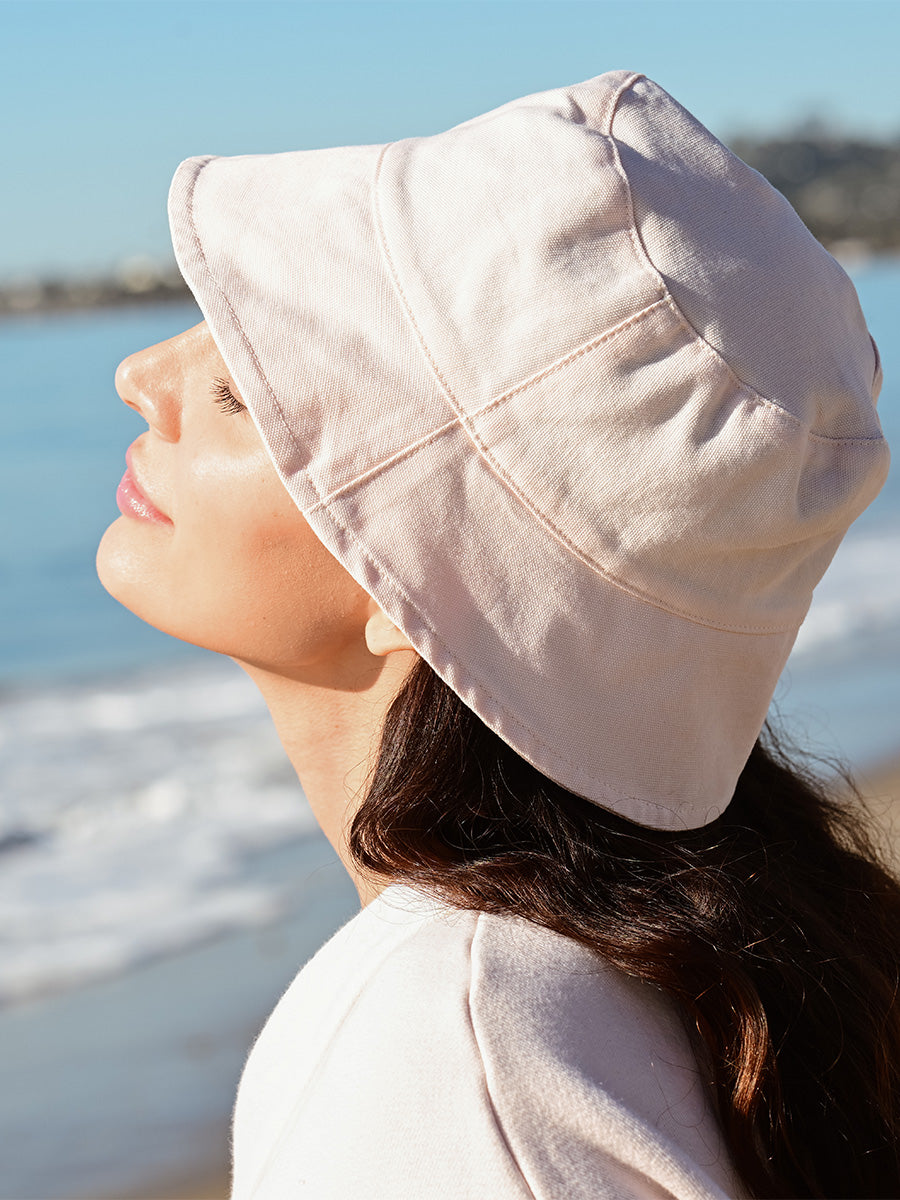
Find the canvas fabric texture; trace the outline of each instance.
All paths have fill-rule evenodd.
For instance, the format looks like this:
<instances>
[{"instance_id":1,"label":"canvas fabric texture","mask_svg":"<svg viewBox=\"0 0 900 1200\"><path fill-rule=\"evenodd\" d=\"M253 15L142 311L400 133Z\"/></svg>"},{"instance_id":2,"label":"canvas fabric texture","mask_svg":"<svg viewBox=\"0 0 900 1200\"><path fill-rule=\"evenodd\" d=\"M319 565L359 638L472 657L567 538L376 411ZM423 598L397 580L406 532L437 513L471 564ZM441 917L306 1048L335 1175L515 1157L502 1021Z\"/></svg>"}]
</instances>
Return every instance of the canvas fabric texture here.
<instances>
[{"instance_id":1,"label":"canvas fabric texture","mask_svg":"<svg viewBox=\"0 0 900 1200\"><path fill-rule=\"evenodd\" d=\"M235 1111L233 1200L283 1200L287 1195L327 1200L608 1200L735 1200L745 1195L733 1172L682 1023L657 990L622 975L576 943L518 918L455 911L403 885L393 885L338 932L301 971L272 1014L245 1064Z\"/></svg>"},{"instance_id":2,"label":"canvas fabric texture","mask_svg":"<svg viewBox=\"0 0 900 1200\"><path fill-rule=\"evenodd\" d=\"M696 828L722 813L763 723L773 691L817 583L850 523L879 492L889 464L875 409L881 371L850 280L781 197L656 84L631 72L612 72L578 85L527 97L438 135L389 144L185 162L172 181L170 215L176 256L285 485L317 535L462 699L521 755L563 786L635 822L661 829Z\"/></svg>"}]
</instances>

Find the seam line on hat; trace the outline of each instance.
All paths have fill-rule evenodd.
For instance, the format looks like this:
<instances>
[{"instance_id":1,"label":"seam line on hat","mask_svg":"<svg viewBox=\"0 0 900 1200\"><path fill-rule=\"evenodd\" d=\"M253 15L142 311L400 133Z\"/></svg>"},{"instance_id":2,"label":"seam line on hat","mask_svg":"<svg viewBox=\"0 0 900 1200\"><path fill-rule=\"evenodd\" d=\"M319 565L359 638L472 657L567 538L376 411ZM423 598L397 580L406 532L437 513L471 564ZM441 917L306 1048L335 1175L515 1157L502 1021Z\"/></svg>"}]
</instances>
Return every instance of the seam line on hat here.
<instances>
[{"instance_id":1,"label":"seam line on hat","mask_svg":"<svg viewBox=\"0 0 900 1200\"><path fill-rule=\"evenodd\" d=\"M346 538L355 545L368 563L386 582L392 591L417 618L444 653L446 664L454 666L463 676L464 690L472 688L490 701L509 725L522 732L531 743L548 752L549 760L567 767L588 784L601 786L607 793L643 808L651 808L670 814L677 812L672 806L629 793L615 787L600 777L589 773L577 763L559 753L558 749L546 741L495 697L493 693L470 668L462 665L432 624L392 573L367 548L352 529L339 519L331 508L323 507L319 509ZM600 801L591 801L601 807ZM676 827L670 823L665 828Z\"/></svg>"},{"instance_id":2,"label":"seam line on hat","mask_svg":"<svg viewBox=\"0 0 900 1200\"><path fill-rule=\"evenodd\" d=\"M623 82L610 107L608 120L607 133L613 152L613 164L623 184L627 198L630 239L641 262L649 268L668 300L674 314L708 354L727 371L731 379L741 388L749 392L763 405L781 414L805 432L810 439L834 445L874 444L885 441L882 433L867 437L834 437L814 432L812 428L788 409L762 394L741 378L720 351L701 334L690 321L675 299L650 254L638 227L630 177L622 164L619 148L620 142L612 130L618 107L625 93L647 77L641 74L637 74Z\"/></svg>"},{"instance_id":3,"label":"seam line on hat","mask_svg":"<svg viewBox=\"0 0 900 1200\"><path fill-rule=\"evenodd\" d=\"M788 633L794 628L793 622L783 625L749 626L718 623L664 603L654 596L620 579L594 560L579 547L523 495L515 483L480 442L475 441L478 455L491 471L550 535L587 567L612 585L642 602L697 625L721 632L753 636L766 636ZM339 527L356 541L355 536L336 518L330 506L332 502L361 484L368 482L396 463L410 456L453 429L463 429L470 441L474 440L470 431L466 429L461 421L452 421L434 433L324 497L320 497L319 502L303 511L310 515L317 511L327 512ZM380 564L371 561L381 571Z\"/></svg>"},{"instance_id":4,"label":"seam line on hat","mask_svg":"<svg viewBox=\"0 0 900 1200\"><path fill-rule=\"evenodd\" d=\"M785 420L792 424L810 440L831 445L870 445L883 440L883 436L848 438L837 438L815 433L798 417L753 389L732 372L728 365L685 319L669 292L665 291L663 296L591 341L577 348L538 373L488 401L479 408L463 416L462 421L478 418L506 400L515 396L541 381L635 324L653 315L655 311L664 307L671 311L693 344L697 344L700 351L708 356L713 355L716 366L728 370L730 379L736 386L737 392L744 394L755 404L771 411L775 417Z\"/></svg>"},{"instance_id":5,"label":"seam line on hat","mask_svg":"<svg viewBox=\"0 0 900 1200\"><path fill-rule=\"evenodd\" d=\"M463 429L509 487L518 495L517 485L509 478L469 424L503 403L542 381L663 308L670 310L701 351L708 354L710 349L683 320L677 306L673 307L670 295L665 295L643 309L529 378L487 401L480 407L467 414L461 412L454 418L325 494L310 480L318 498L317 502L302 511L310 513L338 499L358 486L370 481L458 427ZM814 434L796 416L774 404L732 375L739 392L743 392L753 403L766 407L777 417L795 425L812 440L832 444L868 444L880 438L837 439ZM667 611L705 625L710 623L660 604ZM586 556L585 561L596 566L610 581L617 582L610 572ZM562 534L547 518L548 527L562 538ZM745 633L744 627L722 627ZM728 366L716 356L716 366ZM635 594L644 599L650 598L635 589ZM767 628L764 632L785 631ZM620 585L630 589L633 585Z\"/></svg>"},{"instance_id":6,"label":"seam line on hat","mask_svg":"<svg viewBox=\"0 0 900 1200\"><path fill-rule=\"evenodd\" d=\"M194 214L194 199L200 174L215 159L211 156L200 165L193 178L186 200L186 207L194 248L206 274L213 285L226 308L236 328L260 378L265 386L268 395L291 442L298 450L302 450L301 443L291 428L273 387L239 318L224 289L211 269L200 238ZM317 496L322 499L321 493L315 481L305 469L302 473Z\"/></svg>"},{"instance_id":7,"label":"seam line on hat","mask_svg":"<svg viewBox=\"0 0 900 1200\"><path fill-rule=\"evenodd\" d=\"M767 636L791 632L793 624L774 626L749 626L717 623L664 603L649 593L621 580L586 554L521 494L517 486L494 459L479 446L479 458L486 458L489 469L546 530L583 564L615 587L638 600L694 624L721 632L753 636ZM463 428L461 421L453 421L360 476L336 489L325 497L320 496L319 501L302 511L307 515L322 511L327 512L347 534L351 532L335 518L329 505L362 484L369 482L391 467L416 453L455 428Z\"/></svg>"},{"instance_id":8,"label":"seam line on hat","mask_svg":"<svg viewBox=\"0 0 900 1200\"><path fill-rule=\"evenodd\" d=\"M584 551L530 500L526 497L517 484L494 457L485 445L470 432L480 454L507 488L550 534L581 562L614 586L641 601L668 613L702 627L714 629L719 631L753 636L786 633L792 628L793 624L753 626L726 624L709 619L665 603L657 597L622 579L600 564Z\"/></svg>"},{"instance_id":9,"label":"seam line on hat","mask_svg":"<svg viewBox=\"0 0 900 1200\"><path fill-rule=\"evenodd\" d=\"M390 275L402 301L403 308L417 336L419 343L432 370L443 388L452 409L461 420L463 415L450 387L439 368L424 337L402 285L386 237L379 199L379 185L382 166L387 152L393 143L389 143L383 147L376 164L372 184L372 197L374 222L379 244L387 263Z\"/></svg>"},{"instance_id":10,"label":"seam line on hat","mask_svg":"<svg viewBox=\"0 0 900 1200\"><path fill-rule=\"evenodd\" d=\"M740 378L727 361L710 342L699 333L687 318L667 288L664 299L673 314L702 353L713 360L719 368L724 369L737 389L750 397L755 404L766 409L792 425L810 441L832 446L869 447L884 442L883 434L853 437L834 437L814 431L810 425L786 408L762 394Z\"/></svg>"},{"instance_id":11,"label":"seam line on hat","mask_svg":"<svg viewBox=\"0 0 900 1200\"><path fill-rule=\"evenodd\" d=\"M404 290L388 245L380 210L378 185L384 157L391 144L382 148L375 170L372 188L373 215L379 242L395 287L424 354L443 389L448 403L458 419L457 423L464 431L482 459L505 486L554 538L587 567L621 590L654 607L706 628L754 636L785 633L794 627L794 623L776 625L746 626L719 623L664 603L660 599L625 581L597 562L578 546L526 496L496 459L470 423L433 357ZM586 346L579 348L546 370L545 374L562 368L567 362L641 320L671 299L659 273L652 269L661 286L662 297ZM367 479L375 478L386 465L382 463L367 475ZM314 489L322 506L327 502L313 482ZM344 491L361 482L361 478L344 485ZM454 421L443 428L443 432L453 427ZM785 412L780 407L772 405L779 414ZM697 337L690 324L686 323L689 330ZM531 379L520 386L535 382ZM743 390L752 390L741 384Z\"/></svg>"},{"instance_id":12,"label":"seam line on hat","mask_svg":"<svg viewBox=\"0 0 900 1200\"><path fill-rule=\"evenodd\" d=\"M631 317L626 319L589 342L577 348L538 373L488 401L472 412L467 414L458 409L456 400L447 389L456 417L341 485L320 499L318 504L304 511L309 512L338 498L359 484L367 482L455 428L461 427L485 456L493 463L493 458L469 424L502 403L542 381L651 315L657 309L666 304L666 298L662 297Z\"/></svg>"},{"instance_id":13,"label":"seam line on hat","mask_svg":"<svg viewBox=\"0 0 900 1200\"><path fill-rule=\"evenodd\" d=\"M305 514L321 509L348 492L369 481L436 441L452 430L461 426L460 418L454 418L431 432L416 440L374 466L335 488L324 496L316 488L319 499L317 503L303 510Z\"/></svg>"}]
</instances>

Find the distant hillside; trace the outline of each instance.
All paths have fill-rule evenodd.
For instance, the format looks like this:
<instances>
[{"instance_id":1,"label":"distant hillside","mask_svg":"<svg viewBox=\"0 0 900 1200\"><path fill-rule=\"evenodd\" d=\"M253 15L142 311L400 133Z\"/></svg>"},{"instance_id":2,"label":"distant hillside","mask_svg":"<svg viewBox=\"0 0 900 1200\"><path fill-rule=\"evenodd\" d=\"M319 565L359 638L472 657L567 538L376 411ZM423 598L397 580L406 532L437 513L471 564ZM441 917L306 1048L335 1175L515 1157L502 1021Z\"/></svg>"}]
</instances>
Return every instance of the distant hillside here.
<instances>
[{"instance_id":1,"label":"distant hillside","mask_svg":"<svg viewBox=\"0 0 900 1200\"><path fill-rule=\"evenodd\" d=\"M137 272L121 271L114 277L100 278L53 278L12 283L0 289L0 317L71 310L106 308L187 301L192 298L177 269L167 265Z\"/></svg>"},{"instance_id":2,"label":"distant hillside","mask_svg":"<svg viewBox=\"0 0 900 1200\"><path fill-rule=\"evenodd\" d=\"M840 242L859 242L861 248L875 253L900 250L900 139L890 143L873 143L854 138L841 138L816 129L767 139L739 137L731 140L731 148L786 196L815 236L830 248Z\"/></svg>"},{"instance_id":3,"label":"distant hillside","mask_svg":"<svg viewBox=\"0 0 900 1200\"><path fill-rule=\"evenodd\" d=\"M736 137L729 143L736 153L770 180L791 202L814 235L841 258L900 251L900 138L887 144L837 136L815 127L767 139ZM175 268L137 260L124 266L114 279L53 279L0 286L0 316L66 310L187 300L190 296Z\"/></svg>"}]
</instances>

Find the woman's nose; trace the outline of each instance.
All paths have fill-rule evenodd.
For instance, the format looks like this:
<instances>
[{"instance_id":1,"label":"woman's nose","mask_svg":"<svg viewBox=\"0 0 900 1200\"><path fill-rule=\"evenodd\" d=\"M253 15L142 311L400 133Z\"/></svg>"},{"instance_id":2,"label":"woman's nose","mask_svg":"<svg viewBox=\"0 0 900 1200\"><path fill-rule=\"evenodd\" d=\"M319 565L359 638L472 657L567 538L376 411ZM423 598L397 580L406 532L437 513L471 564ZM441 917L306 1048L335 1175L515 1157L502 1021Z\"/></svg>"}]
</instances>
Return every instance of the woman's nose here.
<instances>
[{"instance_id":1,"label":"woman's nose","mask_svg":"<svg viewBox=\"0 0 900 1200\"><path fill-rule=\"evenodd\" d=\"M119 364L115 376L115 387L122 400L142 416L154 432L168 441L177 441L180 435L181 415L181 390L176 379L168 343L163 342L130 355Z\"/></svg>"}]
</instances>

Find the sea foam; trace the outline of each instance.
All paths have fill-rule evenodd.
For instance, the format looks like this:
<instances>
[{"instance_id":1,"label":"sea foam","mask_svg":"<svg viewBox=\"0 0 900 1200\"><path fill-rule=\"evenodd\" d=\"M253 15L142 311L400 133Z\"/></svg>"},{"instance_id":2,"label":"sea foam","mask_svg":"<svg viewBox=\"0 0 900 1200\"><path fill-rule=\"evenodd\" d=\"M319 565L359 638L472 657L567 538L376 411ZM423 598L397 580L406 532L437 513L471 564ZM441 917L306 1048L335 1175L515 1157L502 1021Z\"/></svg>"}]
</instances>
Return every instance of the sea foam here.
<instances>
[{"instance_id":1,"label":"sea foam","mask_svg":"<svg viewBox=\"0 0 900 1200\"><path fill-rule=\"evenodd\" d=\"M270 921L291 907L291 876L265 869L266 853L312 831L316 824L254 686L231 663L212 663L103 681L9 690L0 701L0 775L5 780L0 823L0 1003L18 1000L112 972L232 928Z\"/></svg>"}]
</instances>

